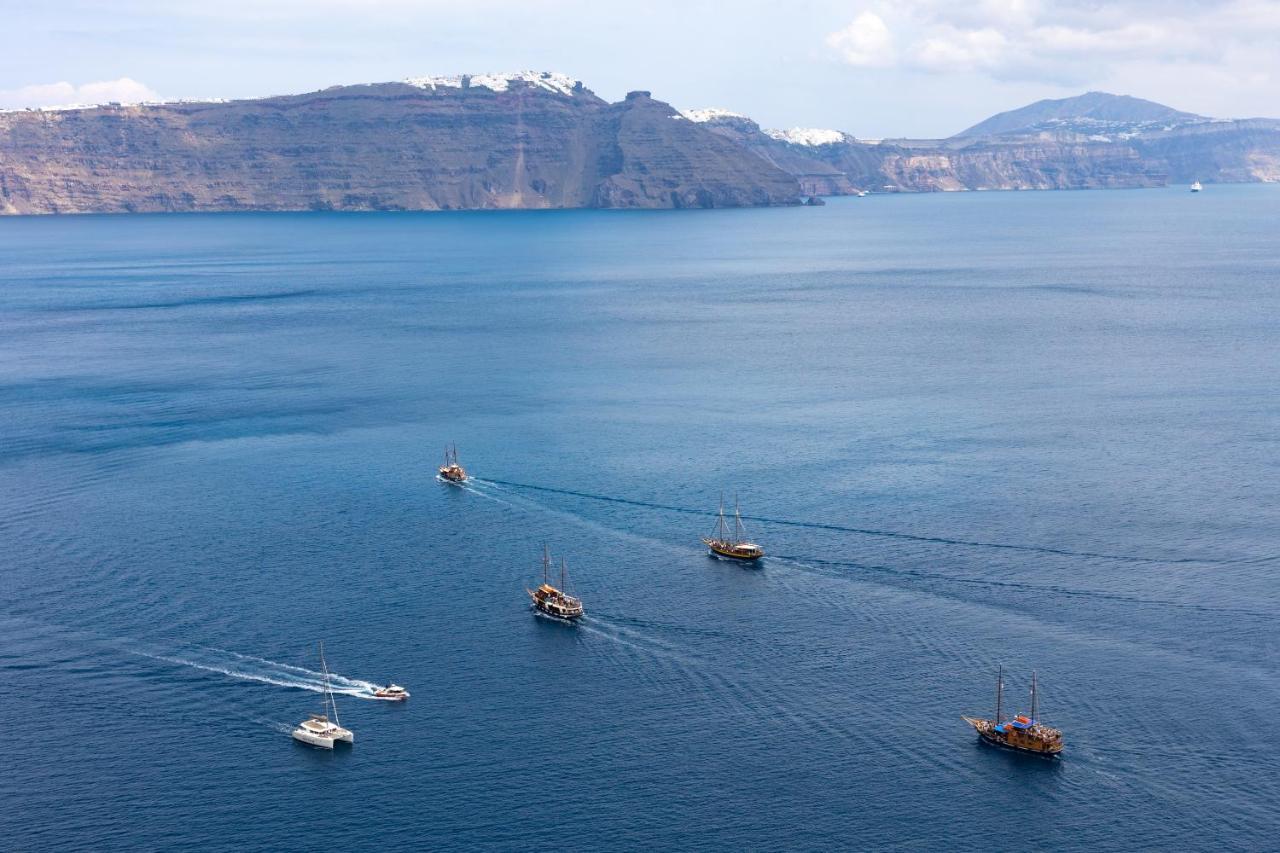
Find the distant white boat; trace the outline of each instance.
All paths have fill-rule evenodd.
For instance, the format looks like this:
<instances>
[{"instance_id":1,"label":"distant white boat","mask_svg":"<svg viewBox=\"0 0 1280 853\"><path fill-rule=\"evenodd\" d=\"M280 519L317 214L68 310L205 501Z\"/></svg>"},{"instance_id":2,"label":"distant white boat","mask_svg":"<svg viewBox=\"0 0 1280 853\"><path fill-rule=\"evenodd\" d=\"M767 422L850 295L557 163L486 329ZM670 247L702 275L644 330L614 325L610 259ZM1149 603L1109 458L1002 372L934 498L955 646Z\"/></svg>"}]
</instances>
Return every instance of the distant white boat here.
<instances>
[{"instance_id":1,"label":"distant white boat","mask_svg":"<svg viewBox=\"0 0 1280 853\"><path fill-rule=\"evenodd\" d=\"M1192 192L1199 192L1203 189L1202 185L1198 180L1191 185L1190 190Z\"/></svg>"},{"instance_id":2,"label":"distant white boat","mask_svg":"<svg viewBox=\"0 0 1280 853\"><path fill-rule=\"evenodd\" d=\"M321 642L320 647L320 655L324 680L324 694L325 700L324 713L313 714L294 729L291 735L294 739L306 744L320 748L333 749L336 742L341 741L353 744L354 738L353 732L340 726L335 701L330 685L329 676ZM330 709L334 717L331 721L328 716Z\"/></svg>"},{"instance_id":3,"label":"distant white boat","mask_svg":"<svg viewBox=\"0 0 1280 853\"><path fill-rule=\"evenodd\" d=\"M387 701L403 701L408 699L410 695L408 691L402 686L392 683L382 687L375 689L372 694L375 698Z\"/></svg>"}]
</instances>

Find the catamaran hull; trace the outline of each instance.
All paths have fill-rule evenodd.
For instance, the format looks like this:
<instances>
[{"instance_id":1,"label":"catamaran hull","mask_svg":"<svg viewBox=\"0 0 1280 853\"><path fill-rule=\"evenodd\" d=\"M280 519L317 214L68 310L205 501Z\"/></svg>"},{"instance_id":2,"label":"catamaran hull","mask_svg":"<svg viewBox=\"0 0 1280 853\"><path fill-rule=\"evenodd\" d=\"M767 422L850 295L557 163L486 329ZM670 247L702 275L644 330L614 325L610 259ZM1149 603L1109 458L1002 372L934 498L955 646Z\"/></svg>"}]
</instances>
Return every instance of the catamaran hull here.
<instances>
[{"instance_id":1,"label":"catamaran hull","mask_svg":"<svg viewBox=\"0 0 1280 853\"><path fill-rule=\"evenodd\" d=\"M334 738L323 737L295 730L292 735L295 740L307 745L318 748L328 749L332 750L334 747Z\"/></svg>"},{"instance_id":2,"label":"catamaran hull","mask_svg":"<svg viewBox=\"0 0 1280 853\"><path fill-rule=\"evenodd\" d=\"M1026 748L1014 745L982 732L978 732L979 739L984 743L1004 749L1024 754L1034 755L1039 757L1052 759L1060 756L1061 751L1055 752L1048 752Z\"/></svg>"},{"instance_id":3,"label":"catamaran hull","mask_svg":"<svg viewBox=\"0 0 1280 853\"><path fill-rule=\"evenodd\" d=\"M343 730L331 737L319 735L296 728L292 733L293 739L310 746L326 749L333 749L336 742L354 743L354 734L348 730Z\"/></svg>"}]
</instances>

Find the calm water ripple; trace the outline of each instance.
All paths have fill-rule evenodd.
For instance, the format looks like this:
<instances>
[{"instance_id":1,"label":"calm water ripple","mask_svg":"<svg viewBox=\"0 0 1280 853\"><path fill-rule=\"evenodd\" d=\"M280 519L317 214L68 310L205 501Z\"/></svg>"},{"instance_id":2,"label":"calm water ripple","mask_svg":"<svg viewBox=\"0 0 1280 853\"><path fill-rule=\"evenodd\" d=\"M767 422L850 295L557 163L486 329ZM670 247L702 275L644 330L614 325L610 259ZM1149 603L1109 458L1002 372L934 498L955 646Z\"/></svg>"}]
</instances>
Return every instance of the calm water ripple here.
<instances>
[{"instance_id":1,"label":"calm water ripple","mask_svg":"<svg viewBox=\"0 0 1280 853\"><path fill-rule=\"evenodd\" d=\"M0 789L0 837L22 849L561 849L1256 850L1274 847L1280 783L1271 754L1280 689L1280 398L1274 391L1280 344L1280 187L1215 187L1206 192L993 193L834 200L822 209L702 212L143 216L0 219L0 717L8 736ZM996 665L1006 666L1009 702L1024 709L1031 669L1040 675L1043 717L1066 730L1066 758L1031 762L979 746L958 716L988 712ZM327 755L292 743L288 730L319 704L315 642L325 640L343 722L358 733L354 748ZM535 618L526 604L544 542L566 559L588 615L577 627ZM770 554L755 568L709 559L699 543L722 493L740 495L746 524ZM453 441L476 478L463 489L436 481L437 456ZM404 706L365 700L371 686L394 679L414 694Z\"/></svg>"}]
</instances>

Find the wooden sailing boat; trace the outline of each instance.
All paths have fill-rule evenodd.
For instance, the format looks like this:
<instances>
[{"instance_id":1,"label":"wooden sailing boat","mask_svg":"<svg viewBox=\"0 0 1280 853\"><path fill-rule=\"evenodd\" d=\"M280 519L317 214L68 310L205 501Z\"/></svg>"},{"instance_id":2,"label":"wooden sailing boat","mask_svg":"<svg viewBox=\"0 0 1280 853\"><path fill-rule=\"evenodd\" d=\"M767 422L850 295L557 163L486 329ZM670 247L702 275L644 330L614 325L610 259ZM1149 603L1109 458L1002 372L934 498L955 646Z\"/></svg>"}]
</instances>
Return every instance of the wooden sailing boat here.
<instances>
[{"instance_id":1,"label":"wooden sailing boat","mask_svg":"<svg viewBox=\"0 0 1280 853\"><path fill-rule=\"evenodd\" d=\"M446 481L454 483L464 483L468 478L467 471L459 464L456 445L445 448L444 464L438 468L439 476Z\"/></svg>"},{"instance_id":2,"label":"wooden sailing boat","mask_svg":"<svg viewBox=\"0 0 1280 853\"><path fill-rule=\"evenodd\" d=\"M1030 753L1046 757L1056 757L1063 751L1062 731L1040 724L1038 717L1037 677L1033 670L1031 688L1031 716L1019 715L1006 723L1003 718L1003 668L999 667L997 680L995 719L991 720L966 717L961 718L975 729L983 742L1020 752Z\"/></svg>"},{"instance_id":3,"label":"wooden sailing boat","mask_svg":"<svg viewBox=\"0 0 1280 853\"><path fill-rule=\"evenodd\" d=\"M764 550L758 545L747 540L736 496L735 494L734 527L732 538L729 534L722 495L719 509L716 529L710 537L703 537L701 541L709 547L711 555L743 561L754 561L764 556Z\"/></svg>"},{"instance_id":4,"label":"wooden sailing boat","mask_svg":"<svg viewBox=\"0 0 1280 853\"><path fill-rule=\"evenodd\" d=\"M549 583L551 560L548 547L544 545L543 566L544 579L542 585L536 590L526 590L531 597L534 607L540 612L553 617L572 621L584 615L584 609L580 600L568 593L567 564L562 558L559 589Z\"/></svg>"}]
</instances>

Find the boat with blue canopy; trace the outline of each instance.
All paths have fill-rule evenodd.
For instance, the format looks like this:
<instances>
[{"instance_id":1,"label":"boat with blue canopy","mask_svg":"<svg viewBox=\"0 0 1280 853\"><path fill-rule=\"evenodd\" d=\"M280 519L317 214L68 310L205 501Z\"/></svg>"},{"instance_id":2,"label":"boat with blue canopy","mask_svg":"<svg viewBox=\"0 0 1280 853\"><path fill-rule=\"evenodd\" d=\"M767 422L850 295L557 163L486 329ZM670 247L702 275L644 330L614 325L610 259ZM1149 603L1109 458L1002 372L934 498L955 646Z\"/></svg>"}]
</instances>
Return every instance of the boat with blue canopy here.
<instances>
[{"instance_id":1,"label":"boat with blue canopy","mask_svg":"<svg viewBox=\"0 0 1280 853\"><path fill-rule=\"evenodd\" d=\"M1007 721L1003 717L1003 667L998 670L995 716L992 720L962 716L963 720L973 727L983 742L1011 750L1039 755L1045 757L1057 757L1063 750L1063 739L1061 730L1040 723L1038 716L1038 690L1036 674L1032 673L1031 692L1031 710L1029 715L1018 715Z\"/></svg>"}]
</instances>

